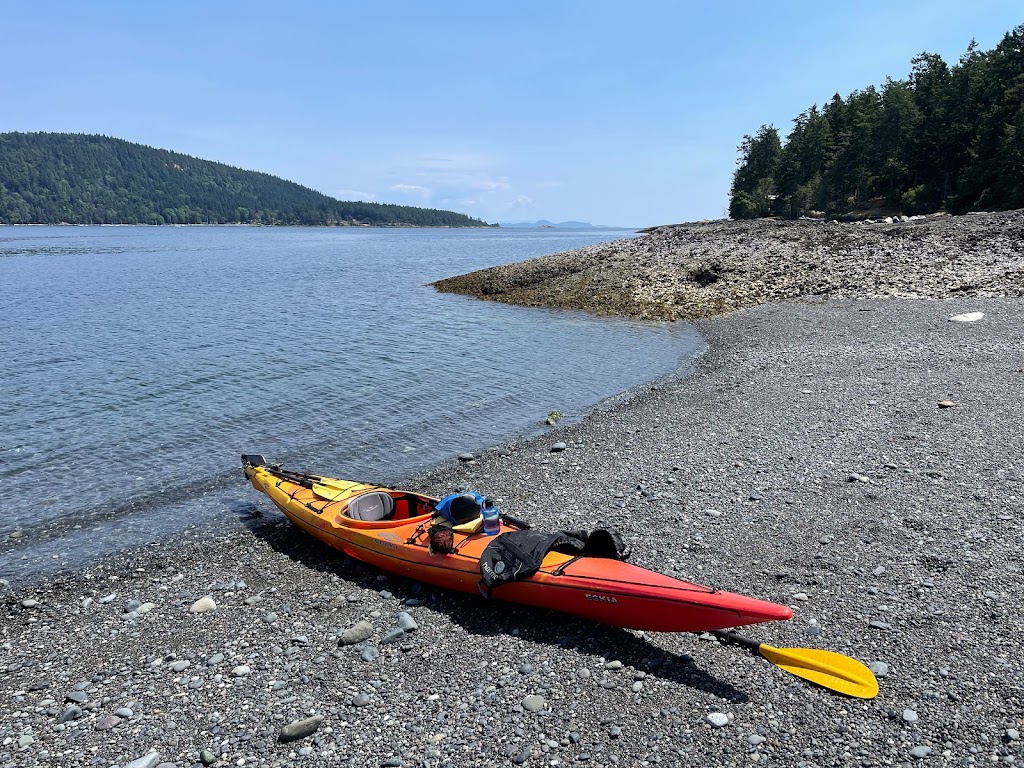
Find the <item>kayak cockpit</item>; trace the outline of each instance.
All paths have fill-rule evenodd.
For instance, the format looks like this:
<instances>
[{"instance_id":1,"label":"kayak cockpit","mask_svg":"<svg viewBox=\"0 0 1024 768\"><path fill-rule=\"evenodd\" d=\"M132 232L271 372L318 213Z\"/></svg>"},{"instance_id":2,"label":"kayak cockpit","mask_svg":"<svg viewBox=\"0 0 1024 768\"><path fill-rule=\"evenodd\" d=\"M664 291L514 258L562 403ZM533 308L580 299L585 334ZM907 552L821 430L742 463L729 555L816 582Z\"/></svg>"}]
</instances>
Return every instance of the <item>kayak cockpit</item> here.
<instances>
[{"instance_id":1,"label":"kayak cockpit","mask_svg":"<svg viewBox=\"0 0 1024 768\"><path fill-rule=\"evenodd\" d=\"M376 491L362 494L351 499L342 513L347 517L366 522L374 522L393 518L396 506L394 497L382 491ZM409 517L408 512L402 517Z\"/></svg>"},{"instance_id":2,"label":"kayak cockpit","mask_svg":"<svg viewBox=\"0 0 1024 768\"><path fill-rule=\"evenodd\" d=\"M407 522L411 519L432 516L434 509L434 499L417 494L399 491L376 490L362 493L349 498L342 508L336 511L338 515L352 521L367 523L382 523L392 521Z\"/></svg>"},{"instance_id":3,"label":"kayak cockpit","mask_svg":"<svg viewBox=\"0 0 1024 768\"><path fill-rule=\"evenodd\" d=\"M268 463L263 456L246 454L241 457L246 476L256 489L266 493L280 507L289 503L300 505L309 512L319 517L328 512L335 525L358 529L389 528L429 519L434 513L437 499L423 494L391 489L376 485L335 479L307 473L291 471ZM271 487L284 492L285 498L278 499Z\"/></svg>"}]
</instances>

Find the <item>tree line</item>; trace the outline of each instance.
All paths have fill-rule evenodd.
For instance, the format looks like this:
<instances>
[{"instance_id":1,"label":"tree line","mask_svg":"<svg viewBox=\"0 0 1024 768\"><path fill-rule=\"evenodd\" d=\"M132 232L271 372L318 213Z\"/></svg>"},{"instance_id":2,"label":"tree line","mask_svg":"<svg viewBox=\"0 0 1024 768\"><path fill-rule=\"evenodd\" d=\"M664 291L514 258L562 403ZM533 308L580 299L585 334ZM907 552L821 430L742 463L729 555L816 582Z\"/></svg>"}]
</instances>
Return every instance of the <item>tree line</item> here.
<instances>
[{"instance_id":1,"label":"tree line","mask_svg":"<svg viewBox=\"0 0 1024 768\"><path fill-rule=\"evenodd\" d=\"M0 224L210 224L440 226L453 227L488 226L485 222L455 212L389 204L340 201L308 188L265 173L242 170L227 165L100 135L13 132L0 134Z\"/></svg>"},{"instance_id":2,"label":"tree line","mask_svg":"<svg viewBox=\"0 0 1024 768\"><path fill-rule=\"evenodd\" d=\"M763 125L754 136L744 135L730 193L729 215L736 220L769 216L839 215L860 210L879 210L907 214L1024 208L1024 24L1009 32L992 51L980 52L974 40L956 65L949 67L939 55L923 53L913 59L910 75L904 80L887 79L880 91L872 85L843 99L838 93L819 110L816 104L796 118L784 145L775 126Z\"/></svg>"}]
</instances>

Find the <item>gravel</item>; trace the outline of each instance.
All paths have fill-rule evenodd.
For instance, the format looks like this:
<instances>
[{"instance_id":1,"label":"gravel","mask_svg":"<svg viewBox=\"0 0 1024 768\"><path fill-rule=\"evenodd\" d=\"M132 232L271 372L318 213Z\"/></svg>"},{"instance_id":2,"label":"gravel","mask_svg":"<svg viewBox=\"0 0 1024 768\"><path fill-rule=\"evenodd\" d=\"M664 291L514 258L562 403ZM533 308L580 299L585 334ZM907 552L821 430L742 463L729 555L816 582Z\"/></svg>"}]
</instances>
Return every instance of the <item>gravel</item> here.
<instances>
[{"instance_id":1,"label":"gravel","mask_svg":"<svg viewBox=\"0 0 1024 768\"><path fill-rule=\"evenodd\" d=\"M437 495L468 486L497 498L502 509L549 529L615 524L626 537L638 565L796 607L793 621L750 628L745 634L778 647L811 645L855 656L876 669L882 693L871 701L842 698L711 638L626 631L433 588L387 575L330 550L286 522L239 477L239 497L264 509L262 520L196 546L171 542L122 555L50 581L0 587L0 767L128 765L139 760L164 766L566 765L736 765L759 761L802 766L1009 763L1023 759L1024 666L1017 641L1024 629L1020 528L1022 520L1024 342L1020 299L962 296L945 300L810 298L736 311L698 324L710 348L690 370L610 400L579 423L488 450L473 446L472 463L454 459L402 483ZM194 604L216 593L216 609L195 613ZM950 316L982 311L980 321L950 323ZM415 632L398 606L414 608Z\"/></svg>"}]
</instances>

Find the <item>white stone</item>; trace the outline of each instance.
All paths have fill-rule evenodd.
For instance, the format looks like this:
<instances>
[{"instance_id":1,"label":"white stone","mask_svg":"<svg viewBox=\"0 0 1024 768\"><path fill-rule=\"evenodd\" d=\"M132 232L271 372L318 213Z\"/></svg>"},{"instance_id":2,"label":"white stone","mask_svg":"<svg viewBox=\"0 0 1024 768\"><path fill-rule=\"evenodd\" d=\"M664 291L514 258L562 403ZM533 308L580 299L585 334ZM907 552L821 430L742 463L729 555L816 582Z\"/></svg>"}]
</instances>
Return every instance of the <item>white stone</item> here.
<instances>
[{"instance_id":1,"label":"white stone","mask_svg":"<svg viewBox=\"0 0 1024 768\"><path fill-rule=\"evenodd\" d=\"M955 322L975 322L984 318L984 313L980 312L970 312L968 313L959 314L950 318L950 321Z\"/></svg>"},{"instance_id":2,"label":"white stone","mask_svg":"<svg viewBox=\"0 0 1024 768\"><path fill-rule=\"evenodd\" d=\"M216 609L216 604L211 596L208 595L196 600L190 608L190 612L197 613L204 613Z\"/></svg>"},{"instance_id":3,"label":"white stone","mask_svg":"<svg viewBox=\"0 0 1024 768\"><path fill-rule=\"evenodd\" d=\"M711 712L703 719L715 729L721 728L725 726L729 723L729 718L727 714L719 712Z\"/></svg>"}]
</instances>

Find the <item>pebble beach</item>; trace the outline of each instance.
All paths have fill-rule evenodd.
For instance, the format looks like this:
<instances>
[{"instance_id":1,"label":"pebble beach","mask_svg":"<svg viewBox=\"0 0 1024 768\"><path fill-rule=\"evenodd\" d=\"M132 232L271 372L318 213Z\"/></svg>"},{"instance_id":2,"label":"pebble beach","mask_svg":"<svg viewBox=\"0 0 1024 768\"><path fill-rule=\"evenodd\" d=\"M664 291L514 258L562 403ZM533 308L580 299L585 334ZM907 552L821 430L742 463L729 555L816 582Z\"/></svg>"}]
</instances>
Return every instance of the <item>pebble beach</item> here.
<instances>
[{"instance_id":1,"label":"pebble beach","mask_svg":"<svg viewBox=\"0 0 1024 768\"><path fill-rule=\"evenodd\" d=\"M505 445L476 447L412 478L377 478L438 495L469 487L495 497L504 510L547 529L615 525L631 544L633 562L665 573L794 607L792 621L749 628L744 634L775 646L823 648L856 657L876 672L881 693L873 700L850 699L824 690L708 636L640 633L443 591L381 573L331 550L294 528L239 477L239 497L252 501L251 516L236 532L199 542L161 541L46 582L0 586L0 767L383 766L794 766L1011 765L1024 761L1024 684L1021 523L1024 518L1024 327L1022 316L1024 213L1009 213L884 224L708 223L656 229L641 237L505 268L501 291L492 272L462 279L461 292L522 303L594 309L596 263L608 297L600 306L637 317L693 317L709 347L694 367L606 401L580 422ZM804 243L818 243L803 273L793 265ZM770 276L789 264L784 286ZM293 467L331 475L337 467Z\"/></svg>"}]
</instances>

